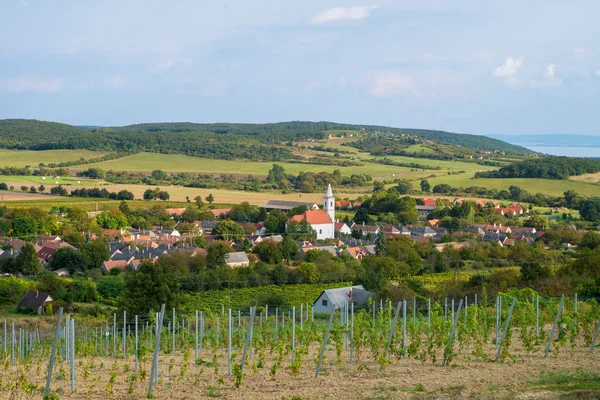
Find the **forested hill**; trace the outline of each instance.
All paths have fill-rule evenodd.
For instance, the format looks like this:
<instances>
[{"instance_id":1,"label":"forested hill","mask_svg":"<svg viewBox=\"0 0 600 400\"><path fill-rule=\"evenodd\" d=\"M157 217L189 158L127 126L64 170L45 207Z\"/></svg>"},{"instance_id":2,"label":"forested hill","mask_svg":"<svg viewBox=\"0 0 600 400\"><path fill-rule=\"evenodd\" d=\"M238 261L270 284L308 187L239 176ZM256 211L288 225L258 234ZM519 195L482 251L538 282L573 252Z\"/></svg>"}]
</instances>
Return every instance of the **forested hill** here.
<instances>
[{"instance_id":1,"label":"forested hill","mask_svg":"<svg viewBox=\"0 0 600 400\"><path fill-rule=\"evenodd\" d=\"M520 161L505 166L495 171L477 172L475 178L533 178L556 179L567 179L571 176L600 172L600 160L585 158L555 157L545 157L543 158Z\"/></svg>"},{"instance_id":2,"label":"forested hill","mask_svg":"<svg viewBox=\"0 0 600 400\"><path fill-rule=\"evenodd\" d=\"M154 123L140 124L111 128L103 128L107 130L116 130L127 131L131 130L151 132L210 132L222 134L224 133L256 136L264 139L277 141L286 140L289 135L293 138L322 138L324 131L333 130L364 131L369 133L380 132L388 132L392 134L408 134L437 142L484 150L498 150L518 154L527 154L532 153L529 149L482 135L462 134L436 130L394 128L382 126L346 124L330 122L291 121L287 122L258 124L228 123L201 124L197 123Z\"/></svg>"},{"instance_id":3,"label":"forested hill","mask_svg":"<svg viewBox=\"0 0 600 400\"><path fill-rule=\"evenodd\" d=\"M482 150L498 150L510 153L525 154L530 152L525 148L483 136L451 133L442 131L392 128L379 126L342 124L329 122L307 122L299 121L263 124L245 124L223 123L208 124L186 123L154 123L115 127L93 128L86 129L58 123L32 120L8 119L0 121L0 148L40 150L49 149L82 149L112 151L147 151L163 153L176 153L217 158L243 158L269 160L273 161L293 158L291 152L283 147L270 145L274 143L325 138L328 131L359 131L368 133L403 134L413 135L428 140Z\"/></svg>"}]
</instances>

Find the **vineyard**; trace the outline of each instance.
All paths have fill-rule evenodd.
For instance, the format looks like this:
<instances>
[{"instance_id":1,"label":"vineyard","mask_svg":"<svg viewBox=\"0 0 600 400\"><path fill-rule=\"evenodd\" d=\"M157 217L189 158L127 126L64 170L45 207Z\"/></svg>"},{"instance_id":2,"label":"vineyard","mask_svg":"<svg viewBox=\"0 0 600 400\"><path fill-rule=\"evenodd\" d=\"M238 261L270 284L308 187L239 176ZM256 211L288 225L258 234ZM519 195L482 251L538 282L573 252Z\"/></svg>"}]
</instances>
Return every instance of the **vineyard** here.
<instances>
[{"instance_id":1,"label":"vineyard","mask_svg":"<svg viewBox=\"0 0 600 400\"><path fill-rule=\"evenodd\" d=\"M264 307L236 310L222 308L217 312L194 312L181 315L178 310L163 310L142 316L114 315L110 323L83 323L60 311L54 318L55 327L44 332L35 322L0 325L4 363L0 384L0 398L75 398L271 398L323 398L331 396L347 398L400 398L430 394L436 397L480 396L486 386L493 383L499 396L507 397L519 390L546 390L556 380L568 380L563 385L585 381L588 390L600 390L600 379L596 373L599 357L594 351L600 326L600 307L593 301L539 298L534 293L520 292L512 295L506 294L491 300L484 298L445 299L439 302L410 300L396 303L371 302L360 309L347 303L325 315L315 315L308 303L285 309ZM574 372L566 378L562 375L566 369Z\"/></svg>"}]
</instances>

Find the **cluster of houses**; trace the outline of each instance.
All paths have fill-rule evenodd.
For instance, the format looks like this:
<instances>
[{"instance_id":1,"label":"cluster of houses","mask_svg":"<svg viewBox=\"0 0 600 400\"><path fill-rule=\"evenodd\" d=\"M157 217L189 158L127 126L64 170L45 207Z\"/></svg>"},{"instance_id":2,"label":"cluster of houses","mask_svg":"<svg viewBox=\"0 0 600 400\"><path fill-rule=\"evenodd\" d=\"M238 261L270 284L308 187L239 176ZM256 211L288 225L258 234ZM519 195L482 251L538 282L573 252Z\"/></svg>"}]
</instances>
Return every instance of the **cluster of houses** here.
<instances>
[{"instance_id":1,"label":"cluster of houses","mask_svg":"<svg viewBox=\"0 0 600 400\"><path fill-rule=\"evenodd\" d=\"M438 220L428 220L428 225L374 225L338 222L335 218L335 207L348 208L357 207L360 203L336 200L329 185L321 209L315 202L304 202L273 200L262 206L268 211L275 210L287 211L305 205L306 211L289 219L286 223L286 227L295 222L307 222L316 234L317 242L299 242L300 253L305 254L312 250L323 250L337 256L346 255L359 259L375 253L374 241L381 232L388 238L404 236L416 241L432 241L440 252L448 246L461 248L466 240L494 243L500 246L512 246L518 241L533 242L543 234L534 228L500 225L471 225L460 231L451 232L445 228L437 226ZM107 274L116 269L121 271L136 270L143 260L155 260L162 255L177 252L190 252L192 256L206 255L207 251L203 248L191 245L196 237L201 235L210 243L216 239L210 233L218 221L196 221L180 232L177 224L172 228L154 227L150 230L126 229L104 229L103 234L108 240L110 259L102 264L102 270ZM284 239L282 235L267 235L264 223L241 223L247 233L244 245L241 238L225 242L232 250L226 257L225 262L232 268L247 266L257 257L248 252L248 240L251 248L265 240L277 243ZM58 249L72 246L57 236L41 236L35 245L41 264L47 266ZM417 207L420 219L426 219L436 207L436 201L431 198L420 198ZM505 215L521 215L526 211L517 202L503 208L496 202L491 202L495 212ZM8 239L7 246L10 250L0 250L0 258L15 256L26 242L19 239ZM214 216L225 217L229 209L212 209ZM166 209L174 217L184 212L185 208ZM68 270L59 270L55 273L68 277ZM454 239L448 243L448 235L452 235ZM94 234L87 239L96 239ZM454 202L463 202L461 198ZM480 201L482 207L487 205Z\"/></svg>"}]
</instances>

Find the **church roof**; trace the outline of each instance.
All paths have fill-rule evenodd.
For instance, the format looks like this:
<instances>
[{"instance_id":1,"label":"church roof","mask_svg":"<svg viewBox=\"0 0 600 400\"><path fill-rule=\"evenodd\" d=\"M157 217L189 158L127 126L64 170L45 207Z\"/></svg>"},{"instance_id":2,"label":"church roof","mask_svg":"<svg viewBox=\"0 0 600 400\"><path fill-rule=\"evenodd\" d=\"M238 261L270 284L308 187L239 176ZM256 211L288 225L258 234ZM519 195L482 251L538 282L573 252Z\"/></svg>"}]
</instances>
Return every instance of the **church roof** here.
<instances>
[{"instance_id":1,"label":"church roof","mask_svg":"<svg viewBox=\"0 0 600 400\"><path fill-rule=\"evenodd\" d=\"M316 224L325 224L333 222L329 215L328 215L326 211L322 210L307 210L302 214L291 217L286 223L288 224L294 221L298 222L305 221L311 225Z\"/></svg>"}]
</instances>

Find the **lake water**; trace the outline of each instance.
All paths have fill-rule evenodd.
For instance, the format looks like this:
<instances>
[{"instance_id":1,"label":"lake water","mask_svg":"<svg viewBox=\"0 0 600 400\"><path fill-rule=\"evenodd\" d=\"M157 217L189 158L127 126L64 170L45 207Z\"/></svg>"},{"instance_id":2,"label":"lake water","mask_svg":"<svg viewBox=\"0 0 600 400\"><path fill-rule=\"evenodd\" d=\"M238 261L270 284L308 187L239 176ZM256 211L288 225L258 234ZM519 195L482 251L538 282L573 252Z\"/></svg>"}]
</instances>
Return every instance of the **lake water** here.
<instances>
[{"instance_id":1,"label":"lake water","mask_svg":"<svg viewBox=\"0 0 600 400\"><path fill-rule=\"evenodd\" d=\"M560 156L579 157L595 157L600 158L600 147L579 147L547 146L531 145L514 143L522 146L537 152L547 154Z\"/></svg>"}]
</instances>

